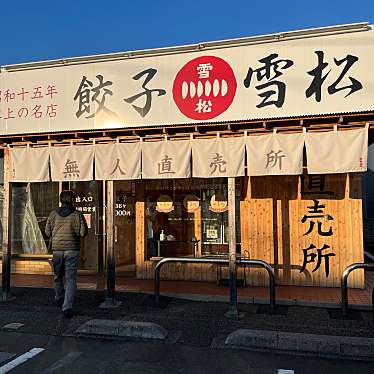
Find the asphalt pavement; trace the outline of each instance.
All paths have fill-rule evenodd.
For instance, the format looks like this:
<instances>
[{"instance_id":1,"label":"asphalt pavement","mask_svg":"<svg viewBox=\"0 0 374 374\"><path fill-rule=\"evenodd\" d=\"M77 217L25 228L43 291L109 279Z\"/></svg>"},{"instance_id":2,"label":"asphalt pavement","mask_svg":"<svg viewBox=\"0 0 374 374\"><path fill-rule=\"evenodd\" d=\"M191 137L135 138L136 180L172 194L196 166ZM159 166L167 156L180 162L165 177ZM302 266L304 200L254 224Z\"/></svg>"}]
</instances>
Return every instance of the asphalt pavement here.
<instances>
[{"instance_id":1,"label":"asphalt pavement","mask_svg":"<svg viewBox=\"0 0 374 374\"><path fill-rule=\"evenodd\" d=\"M34 348L45 349L14 370L15 374L31 366L27 372L42 372L48 368L52 372L65 372L70 365L69 373L92 372L121 372L123 366L130 373L164 373L173 371L184 373L241 373L274 372L280 368L293 370L297 373L351 373L360 370L360 374L374 372L374 360L361 361L327 358L321 352L316 356L311 355L305 358L303 352L287 352L293 355L274 352L261 353L226 346L225 342L228 336L238 330L254 330L260 332L294 333L310 336L353 337L360 338L363 342L374 337L373 312L368 310L354 311L348 319L342 319L338 310L323 308L292 306L278 306L274 314L265 305L239 304L239 310L245 314L239 319L228 319L224 315L228 308L228 303L193 301L162 297L160 305L155 304L152 295L133 293L117 293L117 299L123 303L116 309L100 309L99 305L104 301L104 293L97 291L78 291L75 307L76 315L70 320L64 319L58 307L53 304L53 289L13 288L14 299L0 303L0 326L3 330L0 335L0 363L3 352L4 364L12 360L11 355L17 357ZM123 323L142 322L157 324L168 332L166 341L152 341L145 339L129 339L94 336L89 338L80 336L76 331L91 320L109 320ZM19 323L14 332L4 327L11 323ZM96 366L98 371L89 371L90 365ZM101 366L96 362L100 356L103 362ZM331 371L332 367L340 368L340 371ZM34 370L34 365L40 365L39 369ZM92 345L97 348L84 348ZM145 366L140 370L143 360ZM269 371L255 371L261 369Z\"/></svg>"},{"instance_id":2,"label":"asphalt pavement","mask_svg":"<svg viewBox=\"0 0 374 374\"><path fill-rule=\"evenodd\" d=\"M374 363L358 361L337 360L260 352L253 352L241 350L227 350L208 347L200 347L183 344L173 344L157 342L136 342L96 339L80 339L67 337L6 332L0 335L0 350L6 350L15 354L11 362L17 364L16 360L27 352L37 349L42 351L25 362L13 368L10 374L60 374L64 373L75 374L114 374L118 373L135 374L285 374L349 374L355 373L366 374L372 374L374 370ZM5 364L0 362L0 371Z\"/></svg>"}]
</instances>

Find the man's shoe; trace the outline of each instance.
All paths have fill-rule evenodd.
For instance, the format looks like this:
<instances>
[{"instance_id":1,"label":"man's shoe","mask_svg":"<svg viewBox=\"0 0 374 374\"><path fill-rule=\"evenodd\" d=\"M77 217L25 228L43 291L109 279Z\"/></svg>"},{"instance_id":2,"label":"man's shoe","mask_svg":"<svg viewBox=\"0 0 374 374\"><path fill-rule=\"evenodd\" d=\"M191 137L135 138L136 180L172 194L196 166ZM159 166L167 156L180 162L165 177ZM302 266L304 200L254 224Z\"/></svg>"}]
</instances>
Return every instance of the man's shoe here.
<instances>
[{"instance_id":1,"label":"man's shoe","mask_svg":"<svg viewBox=\"0 0 374 374\"><path fill-rule=\"evenodd\" d=\"M62 307L64 302L64 298L59 298L61 299L56 300L56 304L60 309Z\"/></svg>"},{"instance_id":2,"label":"man's shoe","mask_svg":"<svg viewBox=\"0 0 374 374\"><path fill-rule=\"evenodd\" d=\"M67 309L63 311L63 314L66 319L71 319L73 317L73 313L71 309Z\"/></svg>"}]
</instances>

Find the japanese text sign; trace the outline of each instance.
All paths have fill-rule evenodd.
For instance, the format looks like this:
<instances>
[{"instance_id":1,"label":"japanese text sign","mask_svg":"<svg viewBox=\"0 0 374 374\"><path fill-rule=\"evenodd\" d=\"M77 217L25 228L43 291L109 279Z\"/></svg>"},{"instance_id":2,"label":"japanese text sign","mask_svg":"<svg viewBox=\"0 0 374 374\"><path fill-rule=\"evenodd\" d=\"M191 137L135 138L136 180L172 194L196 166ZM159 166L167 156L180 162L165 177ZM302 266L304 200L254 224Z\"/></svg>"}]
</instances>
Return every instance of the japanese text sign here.
<instances>
[{"instance_id":1,"label":"japanese text sign","mask_svg":"<svg viewBox=\"0 0 374 374\"><path fill-rule=\"evenodd\" d=\"M51 174L52 181L86 181L93 180L93 170L94 146L90 145L83 146L53 147L50 150Z\"/></svg>"},{"instance_id":2,"label":"japanese text sign","mask_svg":"<svg viewBox=\"0 0 374 374\"><path fill-rule=\"evenodd\" d=\"M191 175L191 146L190 141L162 141L160 142L143 142L142 147L142 177L145 179L156 179L179 178L189 178Z\"/></svg>"},{"instance_id":3,"label":"japanese text sign","mask_svg":"<svg viewBox=\"0 0 374 374\"><path fill-rule=\"evenodd\" d=\"M272 134L261 136L250 136L246 139L248 175L252 176L275 175L297 175L302 174L304 138L304 134Z\"/></svg>"},{"instance_id":4,"label":"japanese text sign","mask_svg":"<svg viewBox=\"0 0 374 374\"><path fill-rule=\"evenodd\" d=\"M197 139L192 141L193 176L194 177L202 178L211 177L228 177L243 176L245 173L244 169L245 151L244 137L238 138L224 138L202 139Z\"/></svg>"},{"instance_id":5,"label":"japanese text sign","mask_svg":"<svg viewBox=\"0 0 374 374\"><path fill-rule=\"evenodd\" d=\"M141 175L141 143L115 143L113 144L101 144L95 146L95 180L125 180L140 179Z\"/></svg>"},{"instance_id":6,"label":"japanese text sign","mask_svg":"<svg viewBox=\"0 0 374 374\"><path fill-rule=\"evenodd\" d=\"M374 31L370 28L366 31L305 37L266 43L219 47L182 53L175 52L163 54L161 49L159 54L100 62L47 66L43 68L9 69L5 67L0 75L0 134L9 134L138 127L208 122L223 122L237 120L254 120L335 113L360 112L374 109L374 77L372 73L372 57L374 53Z\"/></svg>"},{"instance_id":7,"label":"japanese text sign","mask_svg":"<svg viewBox=\"0 0 374 374\"><path fill-rule=\"evenodd\" d=\"M322 240L324 244L319 248L312 242L307 248L302 248L303 254L303 263L300 269L300 273L304 271L309 263L314 264L313 272L318 270L323 263L324 271L326 278L329 276L330 264L330 258L335 257L334 248L325 242L334 234L333 229L333 225L334 217L325 211L326 205L321 203L318 199L313 199L313 204L307 207L307 213L301 218L301 223L308 227L307 231L304 232L303 236L308 236L313 234L314 239L321 238L321 240L316 240L319 242Z\"/></svg>"}]
</instances>

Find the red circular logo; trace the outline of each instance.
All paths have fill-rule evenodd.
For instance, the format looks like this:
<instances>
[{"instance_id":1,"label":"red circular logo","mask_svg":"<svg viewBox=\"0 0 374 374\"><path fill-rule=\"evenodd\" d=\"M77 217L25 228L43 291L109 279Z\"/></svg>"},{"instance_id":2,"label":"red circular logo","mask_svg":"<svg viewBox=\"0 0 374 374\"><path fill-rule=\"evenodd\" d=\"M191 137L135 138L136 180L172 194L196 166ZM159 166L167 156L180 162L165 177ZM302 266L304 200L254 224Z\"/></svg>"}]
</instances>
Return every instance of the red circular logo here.
<instances>
[{"instance_id":1,"label":"red circular logo","mask_svg":"<svg viewBox=\"0 0 374 374\"><path fill-rule=\"evenodd\" d=\"M176 76L173 85L173 98L179 109L184 115L192 119L199 120L208 120L216 117L225 111L231 104L236 93L237 83L232 69L228 63L222 59L214 56L204 56L193 59L183 66Z\"/></svg>"}]
</instances>

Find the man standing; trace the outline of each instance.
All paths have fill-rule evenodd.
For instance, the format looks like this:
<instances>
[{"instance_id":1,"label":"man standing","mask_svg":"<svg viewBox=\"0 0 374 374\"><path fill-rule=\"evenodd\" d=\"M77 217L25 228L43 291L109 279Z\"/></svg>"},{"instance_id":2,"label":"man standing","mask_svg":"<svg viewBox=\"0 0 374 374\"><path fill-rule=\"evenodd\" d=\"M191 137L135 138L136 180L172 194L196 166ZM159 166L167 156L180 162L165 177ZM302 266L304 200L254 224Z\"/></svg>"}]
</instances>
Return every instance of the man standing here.
<instances>
[{"instance_id":1,"label":"man standing","mask_svg":"<svg viewBox=\"0 0 374 374\"><path fill-rule=\"evenodd\" d=\"M60 197L61 207L51 212L48 218L45 229L46 235L50 238L53 255L54 287L56 304L62 308L63 313L66 318L72 318L73 314L72 310L76 289L76 282L77 272L80 256L80 238L86 236L88 232L87 224L84 217L81 212L76 211L74 204L75 204L76 194L72 191L66 190L61 192ZM64 295L63 275L66 279L66 290Z\"/></svg>"}]
</instances>

